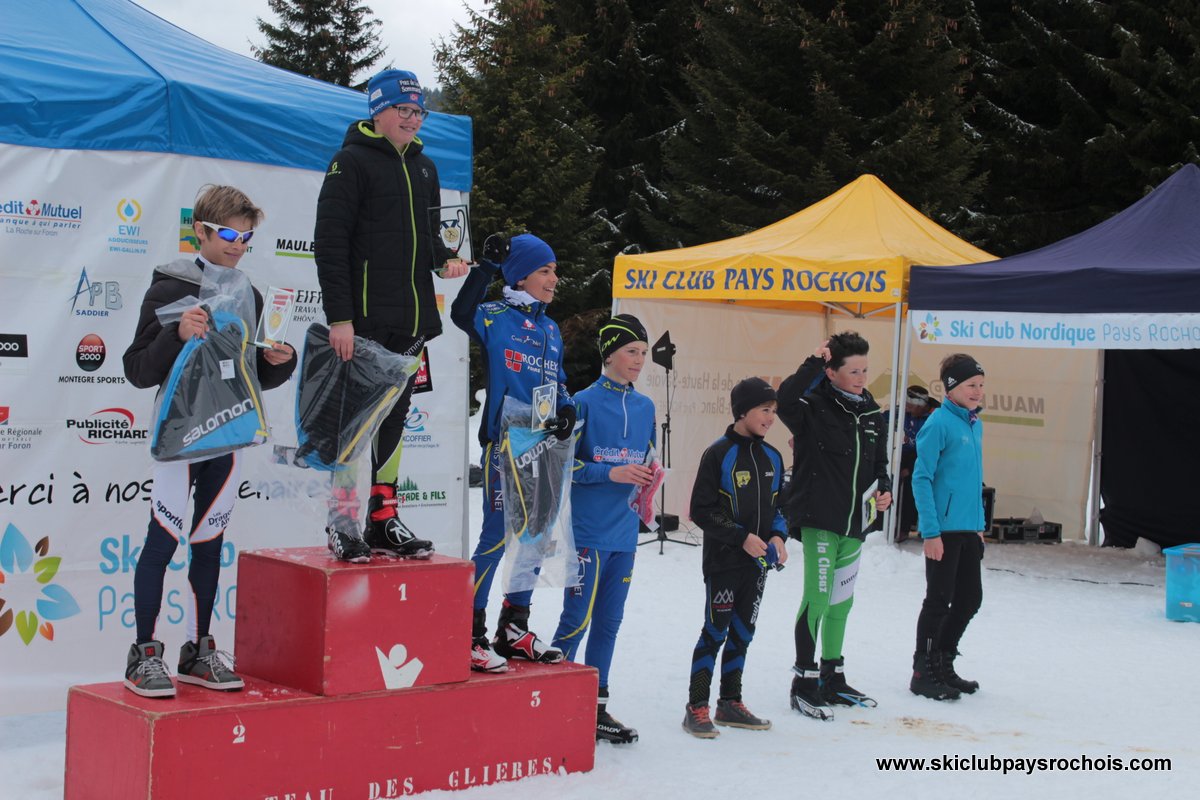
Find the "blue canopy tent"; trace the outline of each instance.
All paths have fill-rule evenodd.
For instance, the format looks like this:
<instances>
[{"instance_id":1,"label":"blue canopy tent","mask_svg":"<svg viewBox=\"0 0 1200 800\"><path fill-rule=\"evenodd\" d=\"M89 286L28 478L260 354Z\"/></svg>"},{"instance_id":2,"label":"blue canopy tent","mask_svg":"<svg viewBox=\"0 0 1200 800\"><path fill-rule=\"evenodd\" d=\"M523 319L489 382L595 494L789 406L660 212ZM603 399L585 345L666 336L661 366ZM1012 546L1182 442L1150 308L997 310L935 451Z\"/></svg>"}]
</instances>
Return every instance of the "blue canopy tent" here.
<instances>
[{"instance_id":1,"label":"blue canopy tent","mask_svg":"<svg viewBox=\"0 0 1200 800\"><path fill-rule=\"evenodd\" d=\"M940 267L913 267L909 291L910 309L925 311L1003 311L1058 315L1101 314L1200 314L1200 188L1200 168L1188 163L1146 196L1123 211L1088 230L1039 249L998 260L951 269ZM1199 339L1180 347L1200 347ZM1110 348L1121 343L1109 340L1102 345Z\"/></svg>"},{"instance_id":2,"label":"blue canopy tent","mask_svg":"<svg viewBox=\"0 0 1200 800\"><path fill-rule=\"evenodd\" d=\"M1140 535L1165 545L1198 539L1198 527L1180 499L1191 494L1190 457L1200 445L1195 424L1180 424L1178 399L1200 395L1200 209L1200 167L1188 163L1139 201L1095 227L1043 248L994 261L952 268L915 266L911 270L909 339L955 345L1090 349L1105 351L1098 367L1103 389L1098 395L1093 452L1093 477L1099 476L1100 492L1092 499L1091 540L1098 538L1096 519L1104 523L1108 540L1130 545ZM1101 441L1108 464L1100 471ZM1103 518L1097 515L1101 493L1105 504Z\"/></svg>"},{"instance_id":3,"label":"blue canopy tent","mask_svg":"<svg viewBox=\"0 0 1200 800\"><path fill-rule=\"evenodd\" d=\"M41 0L34 2L6 4L0 35L0 60L5 78L0 84L0 143L64 149L145 151L200 156L323 171L351 121L367 116L363 93L304 77L234 53L202 40L126 0ZM421 138L437 166L443 188L467 192L471 186L472 130L470 118L433 113L422 128Z\"/></svg>"}]
</instances>

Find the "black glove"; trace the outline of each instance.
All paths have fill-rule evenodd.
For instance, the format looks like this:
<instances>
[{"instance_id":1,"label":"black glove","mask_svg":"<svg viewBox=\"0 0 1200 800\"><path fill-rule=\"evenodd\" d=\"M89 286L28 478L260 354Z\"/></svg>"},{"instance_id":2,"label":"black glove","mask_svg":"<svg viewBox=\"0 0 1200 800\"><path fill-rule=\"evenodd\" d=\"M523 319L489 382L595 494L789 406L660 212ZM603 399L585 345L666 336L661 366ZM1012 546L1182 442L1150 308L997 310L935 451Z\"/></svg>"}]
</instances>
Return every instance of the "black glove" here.
<instances>
[{"instance_id":1,"label":"black glove","mask_svg":"<svg viewBox=\"0 0 1200 800\"><path fill-rule=\"evenodd\" d=\"M558 415L548 427L548 431L560 441L566 440L572 435L577 417L576 410L573 405L566 405L558 410Z\"/></svg>"},{"instance_id":2,"label":"black glove","mask_svg":"<svg viewBox=\"0 0 1200 800\"><path fill-rule=\"evenodd\" d=\"M510 249L509 239L501 234L491 234L485 240L481 252L481 257L483 261L488 262L496 266L500 264L508 257Z\"/></svg>"}]
</instances>

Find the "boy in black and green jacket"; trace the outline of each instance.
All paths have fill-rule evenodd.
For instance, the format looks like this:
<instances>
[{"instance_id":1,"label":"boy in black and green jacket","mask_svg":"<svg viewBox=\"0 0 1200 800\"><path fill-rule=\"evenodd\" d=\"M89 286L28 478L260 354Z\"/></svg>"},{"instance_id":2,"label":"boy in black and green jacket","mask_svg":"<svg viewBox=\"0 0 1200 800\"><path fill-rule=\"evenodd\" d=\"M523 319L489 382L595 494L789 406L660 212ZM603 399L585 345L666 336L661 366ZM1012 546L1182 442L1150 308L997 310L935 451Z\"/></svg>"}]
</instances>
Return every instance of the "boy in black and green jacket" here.
<instances>
[{"instance_id":1,"label":"boy in black and green jacket","mask_svg":"<svg viewBox=\"0 0 1200 800\"><path fill-rule=\"evenodd\" d=\"M843 672L842 648L863 541L877 511L885 510L891 503L891 486L887 471L887 435L880 409L866 388L869 344L855 332L844 332L824 341L779 389L779 415L793 435L794 463L787 504L789 535L802 541L805 569L804 594L795 625L796 660L791 695L792 708L819 719L833 719L830 704L874 706L874 701L847 685ZM822 655L819 671L815 659L817 633L821 633Z\"/></svg>"}]
</instances>

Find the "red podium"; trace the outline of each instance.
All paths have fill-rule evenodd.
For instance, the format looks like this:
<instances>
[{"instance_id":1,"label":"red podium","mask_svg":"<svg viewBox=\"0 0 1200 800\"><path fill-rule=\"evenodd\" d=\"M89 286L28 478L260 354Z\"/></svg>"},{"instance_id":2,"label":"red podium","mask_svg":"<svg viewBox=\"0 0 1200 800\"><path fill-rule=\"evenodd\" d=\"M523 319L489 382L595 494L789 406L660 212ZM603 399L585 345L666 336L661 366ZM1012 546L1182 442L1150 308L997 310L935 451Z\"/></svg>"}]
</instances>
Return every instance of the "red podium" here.
<instances>
[{"instance_id":1,"label":"red podium","mask_svg":"<svg viewBox=\"0 0 1200 800\"><path fill-rule=\"evenodd\" d=\"M367 565L335 561L324 547L248 551L239 554L237 614L234 651L239 671L276 683L327 696L465 681L470 674L469 657L474 570L470 561L435 555L428 561L377 558Z\"/></svg>"},{"instance_id":2,"label":"red podium","mask_svg":"<svg viewBox=\"0 0 1200 800\"><path fill-rule=\"evenodd\" d=\"M383 800L435 789L460 789L548 773L589 771L593 767L597 680L594 669L572 664L550 666L522 664L501 675L475 675L468 681L449 685L324 697L249 678L242 693L218 693L183 684L175 700L144 699L113 683L72 687L68 701L65 800L281 800L285 798L355 798Z\"/></svg>"},{"instance_id":3,"label":"red podium","mask_svg":"<svg viewBox=\"0 0 1200 800\"><path fill-rule=\"evenodd\" d=\"M178 683L174 699L143 699L115 683L71 687L68 698L65 799L70 800L279 800L390 799L436 789L461 789L549 773L590 771L594 763L597 675L593 668L572 664L547 666L511 661L509 673L483 676L468 669L474 566L468 561L438 556L426 561L375 560L365 565L338 563L321 547L244 552L240 555L235 655L246 689L226 694Z\"/></svg>"}]
</instances>

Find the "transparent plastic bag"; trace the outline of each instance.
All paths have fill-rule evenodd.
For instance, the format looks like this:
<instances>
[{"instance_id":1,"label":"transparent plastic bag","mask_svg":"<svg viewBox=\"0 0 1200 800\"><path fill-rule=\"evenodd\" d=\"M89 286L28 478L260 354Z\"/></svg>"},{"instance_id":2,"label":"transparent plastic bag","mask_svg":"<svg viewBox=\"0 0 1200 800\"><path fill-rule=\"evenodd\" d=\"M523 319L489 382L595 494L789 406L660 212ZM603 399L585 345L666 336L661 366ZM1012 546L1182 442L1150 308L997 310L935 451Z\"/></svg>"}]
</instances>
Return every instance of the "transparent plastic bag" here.
<instances>
[{"instance_id":1,"label":"transparent plastic bag","mask_svg":"<svg viewBox=\"0 0 1200 800\"><path fill-rule=\"evenodd\" d=\"M531 429L532 406L506 397L501 414L501 461L500 476L503 495L506 532L503 583L505 593L524 591L540 586L567 587L579 585L581 577L571 523L570 486L574 457L573 437L560 440L544 431Z\"/></svg>"},{"instance_id":2,"label":"transparent plastic bag","mask_svg":"<svg viewBox=\"0 0 1200 800\"><path fill-rule=\"evenodd\" d=\"M252 337L256 328L257 316L254 289L247 275L240 270L209 264L204 268L199 295L200 302L214 312L220 311L235 315L244 321Z\"/></svg>"},{"instance_id":3,"label":"transparent plastic bag","mask_svg":"<svg viewBox=\"0 0 1200 800\"><path fill-rule=\"evenodd\" d=\"M336 472L345 469L369 448L378 427L398 401L405 387L420 365L420 358L393 353L376 342L355 336L354 355L350 361L343 361L329 345L329 328L314 322L308 329L299 367L300 378L296 396L296 421L298 445L292 463L320 470Z\"/></svg>"}]
</instances>

